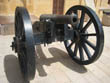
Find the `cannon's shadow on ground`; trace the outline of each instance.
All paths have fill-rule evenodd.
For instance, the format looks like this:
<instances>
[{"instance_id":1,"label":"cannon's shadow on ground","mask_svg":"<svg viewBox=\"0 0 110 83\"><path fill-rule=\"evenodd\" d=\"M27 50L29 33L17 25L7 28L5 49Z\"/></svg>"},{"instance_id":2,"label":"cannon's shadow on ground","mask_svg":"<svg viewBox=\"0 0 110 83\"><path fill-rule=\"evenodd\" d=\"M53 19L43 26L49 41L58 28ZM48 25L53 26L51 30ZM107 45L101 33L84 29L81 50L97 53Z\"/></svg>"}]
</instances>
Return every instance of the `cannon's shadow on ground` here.
<instances>
[{"instance_id":1,"label":"cannon's shadow on ground","mask_svg":"<svg viewBox=\"0 0 110 83\"><path fill-rule=\"evenodd\" d=\"M47 76L47 74L44 68L42 67L45 65L50 66L52 63L59 62L68 68L69 68L74 71L83 74L81 73L86 73L87 71L87 69L83 66L76 64L68 55L67 57L67 53L63 51L62 50L57 48L53 48L53 47L48 49L50 53L53 57L51 58L46 58L45 54L46 56L46 54L43 53L41 46L36 47L38 48L36 52L37 52L36 61L37 62L36 67L37 71L41 77L43 76ZM18 59L15 55L11 54L10 55L6 55L4 59L4 66L5 72L7 79L9 82L10 83L29 83L28 81L24 81L24 80L21 73Z\"/></svg>"},{"instance_id":2,"label":"cannon's shadow on ground","mask_svg":"<svg viewBox=\"0 0 110 83\"><path fill-rule=\"evenodd\" d=\"M4 66L5 72L7 79L9 82L10 83L30 83L28 81L24 81L24 80L21 73L19 64L18 59L15 55L11 54L10 55L6 55L4 59Z\"/></svg>"},{"instance_id":3,"label":"cannon's shadow on ground","mask_svg":"<svg viewBox=\"0 0 110 83\"><path fill-rule=\"evenodd\" d=\"M82 74L87 72L87 70L84 66L80 65L79 65L72 60L68 55L68 54L60 49L56 48L53 47L48 49L50 53L53 57L51 58L46 58L46 55L45 57L46 54L44 54L42 49L41 46L37 46L37 52L36 50L37 54L36 60L37 62L36 66L37 65L36 67L39 74L39 76L45 76L48 74L45 72L45 68L44 70L43 65L45 65L50 66L52 63L59 62L68 68L74 71Z\"/></svg>"}]
</instances>

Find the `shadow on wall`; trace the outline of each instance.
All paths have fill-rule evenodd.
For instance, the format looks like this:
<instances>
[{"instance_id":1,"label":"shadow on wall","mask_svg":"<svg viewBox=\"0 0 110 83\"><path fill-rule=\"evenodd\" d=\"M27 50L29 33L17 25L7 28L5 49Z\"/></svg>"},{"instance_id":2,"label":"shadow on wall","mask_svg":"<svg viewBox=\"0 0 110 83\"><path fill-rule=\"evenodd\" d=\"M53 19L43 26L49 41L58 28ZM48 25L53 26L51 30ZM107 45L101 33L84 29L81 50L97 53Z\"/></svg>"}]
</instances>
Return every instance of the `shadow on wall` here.
<instances>
[{"instance_id":1,"label":"shadow on wall","mask_svg":"<svg viewBox=\"0 0 110 83\"><path fill-rule=\"evenodd\" d=\"M48 66L53 63L58 62L59 62L68 68L69 68L74 71L82 74L87 72L87 70L84 66L80 65L79 65L72 60L68 55L68 54L61 50L57 48L53 48L53 47L48 49L51 54L53 57L51 58L46 58L45 55L42 50L41 46L37 46L37 52L36 50L37 54L37 59L36 57L37 65L36 63L37 66L36 67L39 74L39 76L46 76L47 74L44 69L43 66L44 65L48 65Z\"/></svg>"},{"instance_id":2,"label":"shadow on wall","mask_svg":"<svg viewBox=\"0 0 110 83\"><path fill-rule=\"evenodd\" d=\"M30 83L28 81L24 81L24 80L21 73L19 63L17 57L14 55L6 55L4 59L4 67L6 76L9 82L10 83Z\"/></svg>"}]
</instances>

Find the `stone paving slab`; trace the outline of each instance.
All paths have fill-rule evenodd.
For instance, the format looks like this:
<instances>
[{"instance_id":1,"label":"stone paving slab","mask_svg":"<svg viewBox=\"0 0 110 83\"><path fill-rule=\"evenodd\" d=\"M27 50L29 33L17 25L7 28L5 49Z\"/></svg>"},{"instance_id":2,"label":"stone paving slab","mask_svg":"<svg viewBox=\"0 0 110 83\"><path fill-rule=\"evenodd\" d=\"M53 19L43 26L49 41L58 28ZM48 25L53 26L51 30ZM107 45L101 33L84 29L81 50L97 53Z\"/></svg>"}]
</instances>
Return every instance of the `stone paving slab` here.
<instances>
[{"instance_id":1,"label":"stone paving slab","mask_svg":"<svg viewBox=\"0 0 110 83\"><path fill-rule=\"evenodd\" d=\"M59 43L59 42L51 44L46 47L42 46L44 45L38 46L37 45L36 53L37 51L36 61L37 59L36 68L36 75L34 80L30 81L30 83L108 83L110 80L110 55L110 44L110 27L102 27L104 28L105 36L105 45L104 50L100 58L94 63L90 65L85 66L81 66L77 64L73 61L72 60L68 55L66 50L63 44L64 43ZM10 36L0 36L0 83L28 83L24 81L22 77L18 61L17 56L11 49L10 47L12 40L13 35L8 35Z\"/></svg>"}]
</instances>

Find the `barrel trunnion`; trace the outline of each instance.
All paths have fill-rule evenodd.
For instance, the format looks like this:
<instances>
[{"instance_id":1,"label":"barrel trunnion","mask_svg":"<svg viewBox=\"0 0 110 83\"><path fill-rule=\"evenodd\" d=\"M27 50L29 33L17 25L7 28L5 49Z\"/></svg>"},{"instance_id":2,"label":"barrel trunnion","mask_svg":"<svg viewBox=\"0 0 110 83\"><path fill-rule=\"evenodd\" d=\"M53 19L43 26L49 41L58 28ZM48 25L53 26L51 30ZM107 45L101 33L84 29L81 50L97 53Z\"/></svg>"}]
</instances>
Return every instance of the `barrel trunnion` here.
<instances>
[{"instance_id":1,"label":"barrel trunnion","mask_svg":"<svg viewBox=\"0 0 110 83\"><path fill-rule=\"evenodd\" d=\"M12 39L14 39L12 43L12 48L18 55L18 57L21 69L23 75L26 80L30 80L34 79L35 75L36 68L35 51L35 45L44 44L44 45L49 44L50 44L53 42L59 41L63 42L64 40L64 44L70 57L77 63L81 65L85 65L90 64L97 60L100 56L102 52L104 44L104 35L101 22L100 21L98 17L92 9L88 7L78 5L72 7L67 11L66 15L59 15L45 14L41 15L39 21L36 21L32 26L31 21L27 9L22 7L18 7L16 8L15 17L15 37Z\"/></svg>"}]
</instances>

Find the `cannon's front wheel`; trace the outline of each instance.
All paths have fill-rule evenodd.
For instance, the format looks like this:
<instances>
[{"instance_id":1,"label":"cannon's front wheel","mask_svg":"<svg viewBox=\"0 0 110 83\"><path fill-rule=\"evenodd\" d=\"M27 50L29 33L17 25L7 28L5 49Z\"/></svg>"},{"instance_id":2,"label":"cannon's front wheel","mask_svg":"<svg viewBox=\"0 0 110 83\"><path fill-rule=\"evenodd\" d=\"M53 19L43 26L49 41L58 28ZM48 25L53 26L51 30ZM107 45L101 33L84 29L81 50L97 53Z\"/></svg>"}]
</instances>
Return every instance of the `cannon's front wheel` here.
<instances>
[{"instance_id":1,"label":"cannon's front wheel","mask_svg":"<svg viewBox=\"0 0 110 83\"><path fill-rule=\"evenodd\" d=\"M34 41L32 27L31 21L28 13L26 9L22 7L18 7L16 8L15 17L15 32L14 43L13 41L12 46L15 50L15 52L17 52L20 65L21 70L23 75L26 80L28 80L28 81L33 79L35 75L36 66L35 63L36 65L35 58L35 50L34 43L35 45Z\"/></svg>"},{"instance_id":2,"label":"cannon's front wheel","mask_svg":"<svg viewBox=\"0 0 110 83\"><path fill-rule=\"evenodd\" d=\"M68 53L76 63L83 65L86 65L91 63L97 60L100 56L102 52L104 44L104 35L101 22L100 21L97 15L96 14L91 8L83 6L74 6L72 7L68 10L66 14L77 14L79 21L78 25L74 29L76 33L75 32L75 36L74 40L70 40L64 41L65 46L68 52ZM72 28L72 26L68 25L69 28Z\"/></svg>"}]
</instances>

